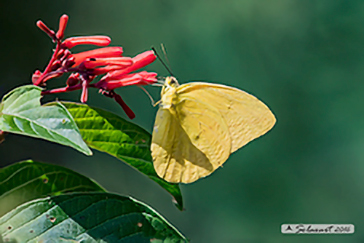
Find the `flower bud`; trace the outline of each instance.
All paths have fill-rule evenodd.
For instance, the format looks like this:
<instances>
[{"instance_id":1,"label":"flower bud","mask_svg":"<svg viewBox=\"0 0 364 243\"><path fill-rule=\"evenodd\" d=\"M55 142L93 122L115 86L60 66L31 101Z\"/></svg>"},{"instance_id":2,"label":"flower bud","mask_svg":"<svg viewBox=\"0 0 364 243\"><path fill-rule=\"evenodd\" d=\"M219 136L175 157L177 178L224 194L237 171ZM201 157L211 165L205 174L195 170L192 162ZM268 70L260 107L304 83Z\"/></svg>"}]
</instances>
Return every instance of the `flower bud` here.
<instances>
[{"instance_id":1,"label":"flower bud","mask_svg":"<svg viewBox=\"0 0 364 243\"><path fill-rule=\"evenodd\" d=\"M49 36L53 39L55 38L55 32L47 27L40 19L36 24L38 28L39 28Z\"/></svg>"},{"instance_id":2,"label":"flower bud","mask_svg":"<svg viewBox=\"0 0 364 243\"><path fill-rule=\"evenodd\" d=\"M78 73L72 73L67 80L66 83L67 86L73 86L79 83L80 81L80 74Z\"/></svg>"},{"instance_id":3,"label":"flower bud","mask_svg":"<svg viewBox=\"0 0 364 243\"><path fill-rule=\"evenodd\" d=\"M61 61L59 60L55 60L51 65L51 66L50 70L53 71L54 71L60 68L61 66Z\"/></svg>"},{"instance_id":4,"label":"flower bud","mask_svg":"<svg viewBox=\"0 0 364 243\"><path fill-rule=\"evenodd\" d=\"M36 84L38 80L42 74L43 73L39 70L37 70L33 73L32 78L32 83L35 84Z\"/></svg>"},{"instance_id":5,"label":"flower bud","mask_svg":"<svg viewBox=\"0 0 364 243\"><path fill-rule=\"evenodd\" d=\"M72 56L64 60L62 64L65 68L69 68L73 66L74 66L75 62L75 58Z\"/></svg>"},{"instance_id":6,"label":"flower bud","mask_svg":"<svg viewBox=\"0 0 364 243\"><path fill-rule=\"evenodd\" d=\"M67 24L69 17L65 14L60 17L59 26L59 28L56 34L56 38L58 38L58 40L62 40L64 36L64 32L67 25Z\"/></svg>"}]
</instances>

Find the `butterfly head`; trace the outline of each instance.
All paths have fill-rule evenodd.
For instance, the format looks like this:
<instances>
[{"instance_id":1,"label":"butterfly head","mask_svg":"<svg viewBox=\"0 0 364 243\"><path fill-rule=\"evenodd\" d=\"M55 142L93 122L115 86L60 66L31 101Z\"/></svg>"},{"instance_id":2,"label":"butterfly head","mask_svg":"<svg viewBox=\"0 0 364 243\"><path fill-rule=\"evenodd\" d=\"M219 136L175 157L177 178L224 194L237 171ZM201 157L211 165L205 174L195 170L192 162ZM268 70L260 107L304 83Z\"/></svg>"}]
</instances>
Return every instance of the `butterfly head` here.
<instances>
[{"instance_id":1,"label":"butterfly head","mask_svg":"<svg viewBox=\"0 0 364 243\"><path fill-rule=\"evenodd\" d=\"M169 109L172 105L172 104L176 102L175 100L177 99L177 88L179 85L179 84L176 78L171 76L167 77L165 79L161 93L161 105L165 108Z\"/></svg>"},{"instance_id":2,"label":"butterfly head","mask_svg":"<svg viewBox=\"0 0 364 243\"><path fill-rule=\"evenodd\" d=\"M179 84L176 78L172 76L170 76L165 79L165 83L164 85L168 87L175 87L179 86Z\"/></svg>"},{"instance_id":3,"label":"butterfly head","mask_svg":"<svg viewBox=\"0 0 364 243\"><path fill-rule=\"evenodd\" d=\"M166 93L172 91L170 90L175 90L179 85L179 84L176 78L172 76L168 76L170 77L166 77L164 81L162 90L161 92L162 96Z\"/></svg>"}]
</instances>

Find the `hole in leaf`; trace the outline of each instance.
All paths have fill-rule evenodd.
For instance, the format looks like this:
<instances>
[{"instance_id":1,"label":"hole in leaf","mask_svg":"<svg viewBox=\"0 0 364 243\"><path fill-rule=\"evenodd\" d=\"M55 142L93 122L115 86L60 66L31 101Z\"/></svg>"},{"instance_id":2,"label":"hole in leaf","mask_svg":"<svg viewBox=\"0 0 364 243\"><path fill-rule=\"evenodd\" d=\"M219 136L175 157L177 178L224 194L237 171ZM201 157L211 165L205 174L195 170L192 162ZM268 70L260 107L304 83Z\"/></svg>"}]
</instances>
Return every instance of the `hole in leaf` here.
<instances>
[{"instance_id":1,"label":"hole in leaf","mask_svg":"<svg viewBox=\"0 0 364 243\"><path fill-rule=\"evenodd\" d=\"M56 218L52 216L48 219L53 223L56 221Z\"/></svg>"},{"instance_id":2,"label":"hole in leaf","mask_svg":"<svg viewBox=\"0 0 364 243\"><path fill-rule=\"evenodd\" d=\"M43 174L40 178L44 184L47 184L49 181L49 179L47 175L45 174Z\"/></svg>"},{"instance_id":3,"label":"hole in leaf","mask_svg":"<svg viewBox=\"0 0 364 243\"><path fill-rule=\"evenodd\" d=\"M138 222L137 225L138 227L142 227L144 225L140 222Z\"/></svg>"}]
</instances>

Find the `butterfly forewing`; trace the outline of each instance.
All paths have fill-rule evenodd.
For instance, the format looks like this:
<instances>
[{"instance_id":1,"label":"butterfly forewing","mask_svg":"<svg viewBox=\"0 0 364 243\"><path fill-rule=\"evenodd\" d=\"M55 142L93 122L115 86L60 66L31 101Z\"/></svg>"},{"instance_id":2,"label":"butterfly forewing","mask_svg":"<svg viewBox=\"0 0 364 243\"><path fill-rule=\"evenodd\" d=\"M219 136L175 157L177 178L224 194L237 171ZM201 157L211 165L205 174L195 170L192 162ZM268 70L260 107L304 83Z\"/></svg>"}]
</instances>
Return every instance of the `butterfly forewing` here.
<instances>
[{"instance_id":1,"label":"butterfly forewing","mask_svg":"<svg viewBox=\"0 0 364 243\"><path fill-rule=\"evenodd\" d=\"M194 97L201 102L205 102L214 107L218 110L227 124L230 135L232 145L231 149L231 153L243 146L254 139L263 135L271 129L275 123L276 119L272 113L266 105L255 97L241 90L231 87L223 85L197 82L185 84L179 87L178 92L179 96L184 97Z\"/></svg>"}]
</instances>

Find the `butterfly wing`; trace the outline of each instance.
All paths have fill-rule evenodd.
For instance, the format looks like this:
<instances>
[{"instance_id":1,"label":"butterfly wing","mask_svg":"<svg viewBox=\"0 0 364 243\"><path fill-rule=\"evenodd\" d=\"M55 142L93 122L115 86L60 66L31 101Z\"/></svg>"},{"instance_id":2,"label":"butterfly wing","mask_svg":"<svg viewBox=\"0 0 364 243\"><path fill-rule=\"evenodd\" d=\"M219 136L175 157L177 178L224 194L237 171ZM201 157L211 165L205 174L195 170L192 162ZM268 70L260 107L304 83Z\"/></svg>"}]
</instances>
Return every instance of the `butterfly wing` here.
<instances>
[{"instance_id":1,"label":"butterfly wing","mask_svg":"<svg viewBox=\"0 0 364 243\"><path fill-rule=\"evenodd\" d=\"M223 85L197 82L182 85L178 89L179 98L190 97L197 97L202 102L207 103L217 109L221 114L227 124L231 140L231 153L243 146L254 139L263 135L273 127L276 121L275 117L266 105L255 97L239 89Z\"/></svg>"},{"instance_id":2,"label":"butterfly wing","mask_svg":"<svg viewBox=\"0 0 364 243\"><path fill-rule=\"evenodd\" d=\"M231 146L231 142L228 128L220 113L213 107L193 97L187 95L177 102L172 108L168 109L160 107L157 114L152 139L152 143L151 147L155 170L159 176L167 181L175 183L181 182L186 183L190 183L195 181L210 174L214 171L226 161L230 154Z\"/></svg>"}]
</instances>

